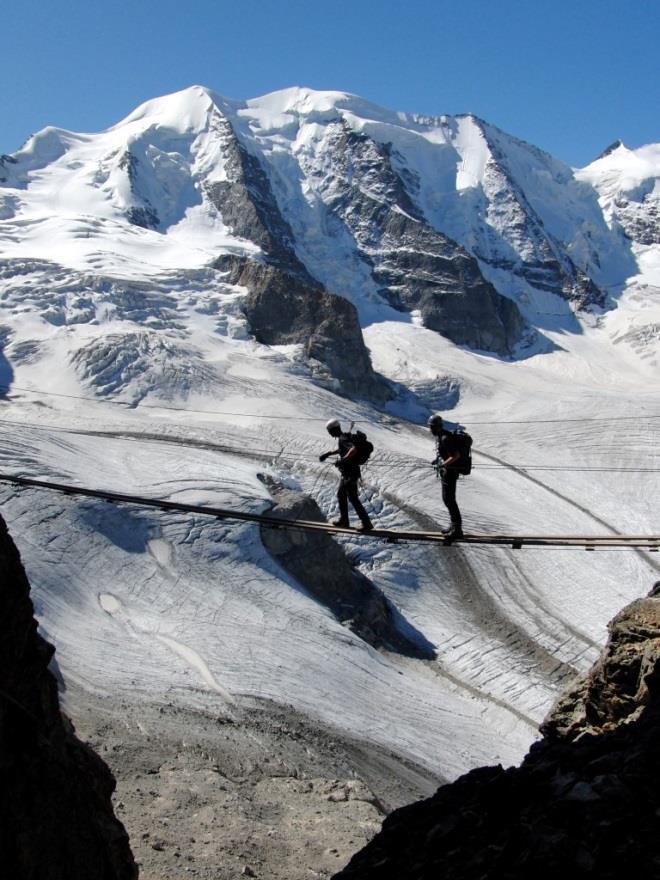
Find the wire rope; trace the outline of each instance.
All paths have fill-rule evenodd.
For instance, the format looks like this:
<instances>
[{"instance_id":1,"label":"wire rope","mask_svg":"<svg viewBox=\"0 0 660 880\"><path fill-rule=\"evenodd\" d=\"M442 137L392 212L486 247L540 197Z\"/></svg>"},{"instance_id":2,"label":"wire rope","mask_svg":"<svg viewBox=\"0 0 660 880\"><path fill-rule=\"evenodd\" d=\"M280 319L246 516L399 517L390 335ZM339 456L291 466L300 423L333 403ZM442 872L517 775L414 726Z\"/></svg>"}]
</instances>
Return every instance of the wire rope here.
<instances>
[{"instance_id":1,"label":"wire rope","mask_svg":"<svg viewBox=\"0 0 660 880\"><path fill-rule=\"evenodd\" d=\"M244 412L217 410L200 410L182 407L173 407L163 404L133 404L129 402L113 400L104 400L97 398L29 388L13 385L0 385L0 392L19 391L26 393L83 401L95 404L104 404L118 406L130 411L149 410L160 410L192 414L215 416L227 416L239 418L250 418L281 421L294 421L327 422L327 417L320 417L297 415L281 415L252 412ZM660 413L638 413L630 416L583 417L542 419L498 420L481 420L465 419L465 424L476 425L517 425L583 423L635 421L660 419ZM358 415L343 415L342 419L363 422L366 421ZM462 420L447 418L447 421L464 424ZM384 412L385 417L391 420L396 419ZM413 422L405 422L412 425L418 424Z\"/></svg>"},{"instance_id":2,"label":"wire rope","mask_svg":"<svg viewBox=\"0 0 660 880\"><path fill-rule=\"evenodd\" d=\"M152 442L173 443L190 448L211 448L221 452L243 456L255 455L269 458L295 461L304 460L311 463L318 461L318 456L308 453L252 447L244 443L239 447L221 443L214 443L210 440L200 440L139 432L132 436L125 433L120 429L101 431L84 428L39 425L34 423L10 420L0 418L0 427L7 425L50 433L61 433L110 438L127 442ZM529 471L563 472L568 471L584 473L660 473L660 467L632 466L581 466L571 462L557 465L521 464L516 463L515 469ZM414 467L431 467L424 460L411 458L411 462L369 460L368 466L398 470ZM478 470L511 470L511 465L486 462L478 464ZM480 455L479 450L473 447L473 454Z\"/></svg>"}]
</instances>

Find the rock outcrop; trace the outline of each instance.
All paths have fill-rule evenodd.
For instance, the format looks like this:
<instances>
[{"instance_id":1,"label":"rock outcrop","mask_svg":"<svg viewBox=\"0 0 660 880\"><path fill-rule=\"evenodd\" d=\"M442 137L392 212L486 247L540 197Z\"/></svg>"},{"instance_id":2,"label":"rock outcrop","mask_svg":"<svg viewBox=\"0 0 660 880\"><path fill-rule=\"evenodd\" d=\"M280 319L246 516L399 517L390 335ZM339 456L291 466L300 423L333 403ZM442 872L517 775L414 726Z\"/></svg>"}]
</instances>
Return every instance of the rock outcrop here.
<instances>
[{"instance_id":1,"label":"rock outcrop","mask_svg":"<svg viewBox=\"0 0 660 880\"><path fill-rule=\"evenodd\" d=\"M331 611L336 618L369 644L421 659L435 659L434 647L400 615L371 581L351 566L342 549L330 536L324 533L286 531L261 526L262 543L273 557L312 596ZM325 522L325 518L312 497L285 489L271 482L268 487L276 503L268 514L279 518Z\"/></svg>"},{"instance_id":2,"label":"rock outcrop","mask_svg":"<svg viewBox=\"0 0 660 880\"><path fill-rule=\"evenodd\" d=\"M660 581L647 597L635 601L620 612L610 623L607 647L589 674L581 679L560 698L540 729L546 738L554 741L565 740L576 741L586 734L597 735L639 719L649 703L648 678L660 664Z\"/></svg>"},{"instance_id":3,"label":"rock outcrop","mask_svg":"<svg viewBox=\"0 0 660 880\"><path fill-rule=\"evenodd\" d=\"M243 312L257 341L269 345L302 344L305 357L316 366L315 375L325 383L338 385L337 389L350 396L364 397L381 404L393 395L387 383L374 372L363 337L356 309L347 299L326 292L317 282L301 280L297 275L286 272L274 265L228 256L216 260L215 267L227 273L229 283L247 287L248 293L243 303Z\"/></svg>"},{"instance_id":4,"label":"rock outcrop","mask_svg":"<svg viewBox=\"0 0 660 880\"><path fill-rule=\"evenodd\" d=\"M660 877L660 851L656 843L660 801L660 582L648 597L632 603L611 622L609 642L594 669L560 700L542 727L545 737L533 746L520 768L487 767L475 770L439 790L432 798L395 811L385 821L381 833L338 874L336 880L392 878L417 880L497 878L503 880L555 877L619 879L626 876Z\"/></svg>"},{"instance_id":5,"label":"rock outcrop","mask_svg":"<svg viewBox=\"0 0 660 880\"><path fill-rule=\"evenodd\" d=\"M108 768L92 750L77 739L71 723L60 713L56 681L47 667L55 649L38 634L29 593L29 585L17 551L0 516L0 869L5 877L19 880L133 880L138 874L124 827L114 816L110 800L115 782Z\"/></svg>"},{"instance_id":6,"label":"rock outcrop","mask_svg":"<svg viewBox=\"0 0 660 880\"><path fill-rule=\"evenodd\" d=\"M644 246L648 246L660 244L660 196L658 192L650 191L637 199L627 198L622 194L618 197L615 203L615 214L626 236L634 242Z\"/></svg>"},{"instance_id":7,"label":"rock outcrop","mask_svg":"<svg viewBox=\"0 0 660 880\"><path fill-rule=\"evenodd\" d=\"M496 228L497 247L480 222L473 229L474 240L470 252L483 263L523 279L536 289L552 293L570 302L577 310L604 305L606 293L598 287L589 275L575 264L564 242L552 233L526 193L516 165L516 158L525 154L532 176L542 178L570 191L573 187L571 170L540 150L508 136L495 127L476 117L470 117L476 132L480 133L488 147L489 157L485 165L482 183L485 213L491 228ZM598 254L589 246L587 264L598 265ZM537 196L534 201L538 207L547 207Z\"/></svg>"}]
</instances>

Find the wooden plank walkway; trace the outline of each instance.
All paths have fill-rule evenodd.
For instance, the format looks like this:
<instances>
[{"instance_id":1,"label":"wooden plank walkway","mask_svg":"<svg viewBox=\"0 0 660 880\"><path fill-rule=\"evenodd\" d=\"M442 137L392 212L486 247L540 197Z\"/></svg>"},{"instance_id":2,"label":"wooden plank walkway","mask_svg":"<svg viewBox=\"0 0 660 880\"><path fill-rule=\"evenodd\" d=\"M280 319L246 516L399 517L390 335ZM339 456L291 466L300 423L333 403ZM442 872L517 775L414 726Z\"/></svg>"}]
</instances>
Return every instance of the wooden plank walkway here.
<instances>
[{"instance_id":1,"label":"wooden plank walkway","mask_svg":"<svg viewBox=\"0 0 660 880\"><path fill-rule=\"evenodd\" d=\"M324 522L285 519L266 514L251 513L221 508L188 504L47 481L0 473L0 481L21 487L43 489L70 495L98 498L113 503L123 503L165 510L170 510L222 519L253 522L272 528L326 533L332 535L349 535L367 540L380 539L389 543L406 542L422 542L438 544L442 546L497 545L515 549L547 547L580 548L587 550L606 550L639 548L654 552L660 550L660 535L538 535L466 534L461 539L449 539L441 532L379 529L363 532L334 526Z\"/></svg>"}]
</instances>

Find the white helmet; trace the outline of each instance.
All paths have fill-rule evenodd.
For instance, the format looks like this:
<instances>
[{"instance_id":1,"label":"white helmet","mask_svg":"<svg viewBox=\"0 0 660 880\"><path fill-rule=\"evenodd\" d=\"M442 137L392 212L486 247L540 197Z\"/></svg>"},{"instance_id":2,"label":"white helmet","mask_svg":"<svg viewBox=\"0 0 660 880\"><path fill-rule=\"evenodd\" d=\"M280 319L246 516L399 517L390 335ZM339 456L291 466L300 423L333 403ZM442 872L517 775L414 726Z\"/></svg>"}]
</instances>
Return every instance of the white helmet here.
<instances>
[{"instance_id":1,"label":"white helmet","mask_svg":"<svg viewBox=\"0 0 660 880\"><path fill-rule=\"evenodd\" d=\"M326 424L326 429L329 433L337 429L341 429L341 425L338 419L330 419Z\"/></svg>"}]
</instances>

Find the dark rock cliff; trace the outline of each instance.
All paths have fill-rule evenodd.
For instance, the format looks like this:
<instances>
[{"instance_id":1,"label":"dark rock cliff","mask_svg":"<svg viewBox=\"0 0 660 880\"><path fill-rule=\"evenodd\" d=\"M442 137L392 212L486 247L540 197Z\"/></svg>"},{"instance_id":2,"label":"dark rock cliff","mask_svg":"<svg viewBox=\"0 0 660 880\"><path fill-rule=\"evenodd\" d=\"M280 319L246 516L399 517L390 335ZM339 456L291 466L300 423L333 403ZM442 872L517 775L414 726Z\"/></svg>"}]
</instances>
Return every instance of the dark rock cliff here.
<instances>
[{"instance_id":1,"label":"dark rock cliff","mask_svg":"<svg viewBox=\"0 0 660 880\"><path fill-rule=\"evenodd\" d=\"M391 878L425 880L448 878L455 880L525 880L552 877L619 879L626 876L660 877L660 849L657 845L660 799L660 583L647 598L632 603L610 623L610 638L598 664L559 702L542 727L545 737L533 746L521 767L504 770L501 766L480 768L439 789L433 797L394 812L385 820L381 833L338 874L336 880Z\"/></svg>"},{"instance_id":2,"label":"dark rock cliff","mask_svg":"<svg viewBox=\"0 0 660 880\"><path fill-rule=\"evenodd\" d=\"M109 769L93 751L76 738L72 725L60 712L55 679L47 667L55 649L39 636L29 595L29 585L17 551L0 516L0 866L3 876L17 880L132 880L138 876L125 829L114 816L110 800L115 784Z\"/></svg>"},{"instance_id":3,"label":"dark rock cliff","mask_svg":"<svg viewBox=\"0 0 660 880\"><path fill-rule=\"evenodd\" d=\"M247 151L237 138L230 123L226 118L217 116L215 122L226 155L225 180L205 184L205 191L209 200L219 212L228 228L236 235L259 246L265 259L310 284L313 280L295 253L294 236L288 224L280 212L268 178L258 158Z\"/></svg>"},{"instance_id":4,"label":"dark rock cliff","mask_svg":"<svg viewBox=\"0 0 660 880\"><path fill-rule=\"evenodd\" d=\"M393 396L388 384L372 369L370 357L364 341L356 309L347 299L327 293L317 282L302 280L274 265L247 260L240 257L228 256L219 258L214 264L215 268L228 272L228 282L246 287L249 291L243 303L244 314L257 341L269 345L303 344L305 358L319 365L318 378L337 382L341 391L351 396L366 397L380 404Z\"/></svg>"}]
</instances>

